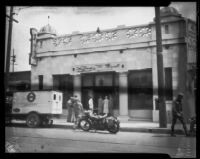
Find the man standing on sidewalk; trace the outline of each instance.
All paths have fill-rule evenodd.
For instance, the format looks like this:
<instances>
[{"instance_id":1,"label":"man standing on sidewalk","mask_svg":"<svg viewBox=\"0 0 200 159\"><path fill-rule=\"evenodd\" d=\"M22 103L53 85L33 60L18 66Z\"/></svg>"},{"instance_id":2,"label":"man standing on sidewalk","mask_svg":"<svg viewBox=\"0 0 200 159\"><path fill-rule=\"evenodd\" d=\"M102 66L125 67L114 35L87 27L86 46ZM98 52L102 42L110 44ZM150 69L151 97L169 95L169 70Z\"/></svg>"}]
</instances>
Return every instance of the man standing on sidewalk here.
<instances>
[{"instance_id":1,"label":"man standing on sidewalk","mask_svg":"<svg viewBox=\"0 0 200 159\"><path fill-rule=\"evenodd\" d=\"M75 116L74 129L76 129L78 125L80 119L83 114L84 111L83 108L82 104L78 98L76 96L74 103L73 104Z\"/></svg>"},{"instance_id":2,"label":"man standing on sidewalk","mask_svg":"<svg viewBox=\"0 0 200 159\"><path fill-rule=\"evenodd\" d=\"M182 103L183 93L179 93L175 101L173 101L172 114L172 119L171 132L171 136L175 136L174 131L174 127L176 123L176 121L178 118L181 123L182 123L184 131L185 131L185 135L188 136L187 129L186 125L184 121L182 109Z\"/></svg>"},{"instance_id":3,"label":"man standing on sidewalk","mask_svg":"<svg viewBox=\"0 0 200 159\"><path fill-rule=\"evenodd\" d=\"M89 109L93 112L94 112L94 108L92 95L91 97L90 95L88 103L89 107Z\"/></svg>"},{"instance_id":4,"label":"man standing on sidewalk","mask_svg":"<svg viewBox=\"0 0 200 159\"><path fill-rule=\"evenodd\" d=\"M73 97L70 97L70 98L67 102L68 115L67 116L67 122L71 122L72 113L73 105Z\"/></svg>"}]
</instances>

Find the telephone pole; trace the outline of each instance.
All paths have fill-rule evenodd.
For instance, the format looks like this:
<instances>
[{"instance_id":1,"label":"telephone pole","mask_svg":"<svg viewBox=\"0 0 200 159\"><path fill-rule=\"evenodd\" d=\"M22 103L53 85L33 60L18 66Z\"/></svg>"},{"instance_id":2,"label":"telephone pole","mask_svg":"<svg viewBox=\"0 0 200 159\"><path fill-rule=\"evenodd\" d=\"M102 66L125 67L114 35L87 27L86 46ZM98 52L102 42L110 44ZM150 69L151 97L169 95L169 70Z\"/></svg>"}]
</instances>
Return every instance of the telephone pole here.
<instances>
[{"instance_id":1,"label":"telephone pole","mask_svg":"<svg viewBox=\"0 0 200 159\"><path fill-rule=\"evenodd\" d=\"M156 41L157 59L157 63L158 81L158 90L159 108L159 126L162 128L166 128L167 126L166 108L165 97L165 77L163 65L163 61L162 46L162 36L161 32L160 15L160 7L155 7L155 18L156 36Z\"/></svg>"},{"instance_id":2,"label":"telephone pole","mask_svg":"<svg viewBox=\"0 0 200 159\"><path fill-rule=\"evenodd\" d=\"M13 6L10 6L10 13L9 17L8 15L5 16L9 18L9 22L8 37L7 46L6 61L6 71L5 86L5 90L8 90L9 72L10 68L10 61L11 47L12 35L13 21L17 22L18 24L18 21L14 19L13 20L13 15L16 13L13 13Z\"/></svg>"}]
</instances>

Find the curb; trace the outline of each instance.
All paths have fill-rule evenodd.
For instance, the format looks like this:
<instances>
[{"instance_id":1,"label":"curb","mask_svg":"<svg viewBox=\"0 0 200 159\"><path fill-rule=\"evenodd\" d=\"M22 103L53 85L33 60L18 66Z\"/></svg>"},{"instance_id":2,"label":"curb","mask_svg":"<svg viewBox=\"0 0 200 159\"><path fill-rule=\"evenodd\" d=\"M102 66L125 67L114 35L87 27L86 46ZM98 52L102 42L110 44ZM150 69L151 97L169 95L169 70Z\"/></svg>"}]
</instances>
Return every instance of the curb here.
<instances>
[{"instance_id":1,"label":"curb","mask_svg":"<svg viewBox=\"0 0 200 159\"><path fill-rule=\"evenodd\" d=\"M140 128L124 127L120 127L120 131L125 132L137 132L152 133L169 134L171 133L171 129L167 128ZM73 129L73 124L69 125L70 124L62 123L60 124L56 122L57 123L55 123L50 127L43 127L46 128L52 128L69 129ZM9 126L13 126L13 125L17 127L24 127L28 128L25 123L13 123L8 125ZM183 130L179 129L175 129L175 134L181 135L185 135L184 134ZM40 128L42 128L41 126Z\"/></svg>"},{"instance_id":2,"label":"curb","mask_svg":"<svg viewBox=\"0 0 200 159\"><path fill-rule=\"evenodd\" d=\"M124 127L120 127L120 131L123 132L137 132L152 133L166 134L170 134L171 132L171 130L170 129L162 128L164 129L149 128L138 128ZM73 129L73 125L63 125L55 124L51 127L56 128L62 128ZM184 132L181 130L175 130L175 134L182 135L184 135Z\"/></svg>"}]
</instances>

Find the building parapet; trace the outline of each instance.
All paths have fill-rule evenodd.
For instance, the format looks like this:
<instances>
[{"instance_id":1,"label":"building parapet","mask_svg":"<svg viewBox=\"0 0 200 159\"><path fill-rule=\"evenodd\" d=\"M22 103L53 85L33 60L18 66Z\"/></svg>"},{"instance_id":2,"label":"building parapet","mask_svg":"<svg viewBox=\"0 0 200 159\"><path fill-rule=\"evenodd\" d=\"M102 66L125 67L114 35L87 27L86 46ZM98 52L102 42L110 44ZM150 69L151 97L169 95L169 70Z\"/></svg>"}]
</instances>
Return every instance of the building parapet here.
<instances>
[{"instance_id":1,"label":"building parapet","mask_svg":"<svg viewBox=\"0 0 200 159\"><path fill-rule=\"evenodd\" d=\"M123 49L125 47L136 48L154 46L155 36L155 28L154 30L155 25L153 22L148 24L133 26L129 26L121 25L111 29L101 30L100 28L100 32L87 32L81 33L77 31L70 34L62 35L49 38L41 38L37 39L36 52L37 57L47 56L51 54L51 56L56 56L60 53L57 52L66 52L63 54L72 54L92 52L98 51L113 50L119 49ZM185 42L184 37L177 34L163 34L162 38L164 43L170 44L170 40L176 43L181 43Z\"/></svg>"},{"instance_id":2,"label":"building parapet","mask_svg":"<svg viewBox=\"0 0 200 159\"><path fill-rule=\"evenodd\" d=\"M148 25L142 25L138 26L130 27L125 27L125 26L112 29L102 30L101 29L100 33L96 32L91 32L83 33L73 32L72 34L68 35L57 36L47 39L49 38L43 38L45 39L40 38L37 40L36 51L38 53L50 51L70 50L75 49L80 49L96 47L103 47L108 46L125 44L132 43L137 43L138 39L140 41L148 41L151 39L152 31L151 27Z\"/></svg>"}]
</instances>

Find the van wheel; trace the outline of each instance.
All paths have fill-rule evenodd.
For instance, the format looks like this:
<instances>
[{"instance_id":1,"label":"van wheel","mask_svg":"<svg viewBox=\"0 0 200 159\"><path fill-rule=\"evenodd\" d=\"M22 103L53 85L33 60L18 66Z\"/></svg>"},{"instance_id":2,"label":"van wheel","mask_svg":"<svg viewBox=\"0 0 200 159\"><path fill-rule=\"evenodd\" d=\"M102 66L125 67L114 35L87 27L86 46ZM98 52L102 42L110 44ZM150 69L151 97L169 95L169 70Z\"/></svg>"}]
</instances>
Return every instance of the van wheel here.
<instances>
[{"instance_id":1,"label":"van wheel","mask_svg":"<svg viewBox=\"0 0 200 159\"><path fill-rule=\"evenodd\" d=\"M32 113L28 115L26 121L27 126L33 128L39 126L41 121L40 122L40 118L39 115L35 113Z\"/></svg>"}]
</instances>

